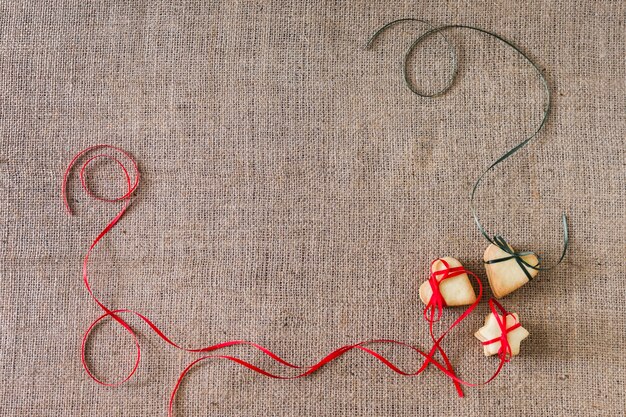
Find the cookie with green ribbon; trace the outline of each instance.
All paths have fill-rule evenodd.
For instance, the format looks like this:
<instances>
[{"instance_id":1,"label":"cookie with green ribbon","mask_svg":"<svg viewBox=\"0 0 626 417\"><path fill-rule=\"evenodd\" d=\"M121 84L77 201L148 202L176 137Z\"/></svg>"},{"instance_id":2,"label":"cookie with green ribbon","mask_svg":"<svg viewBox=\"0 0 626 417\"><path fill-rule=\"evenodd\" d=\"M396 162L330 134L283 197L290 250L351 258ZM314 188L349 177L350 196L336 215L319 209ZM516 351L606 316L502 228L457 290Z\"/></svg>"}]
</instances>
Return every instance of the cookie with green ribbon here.
<instances>
[{"instance_id":1,"label":"cookie with green ribbon","mask_svg":"<svg viewBox=\"0 0 626 417\"><path fill-rule=\"evenodd\" d=\"M534 278L539 273L539 260L535 253L531 252L516 252L502 239L495 238L495 244L490 244L485 251L484 256L484 262L487 275L490 286L495 297L501 298L516 290Z\"/></svg>"}]
</instances>

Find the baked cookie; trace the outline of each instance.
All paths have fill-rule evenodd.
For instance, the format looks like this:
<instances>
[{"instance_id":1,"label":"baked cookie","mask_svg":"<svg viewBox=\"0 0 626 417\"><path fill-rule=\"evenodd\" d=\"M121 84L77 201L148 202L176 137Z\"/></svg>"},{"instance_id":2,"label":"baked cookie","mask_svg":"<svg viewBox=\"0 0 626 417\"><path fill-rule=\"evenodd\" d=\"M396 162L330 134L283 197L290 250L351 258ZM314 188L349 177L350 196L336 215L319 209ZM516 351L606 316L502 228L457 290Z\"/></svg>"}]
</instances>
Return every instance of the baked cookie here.
<instances>
[{"instance_id":1,"label":"baked cookie","mask_svg":"<svg viewBox=\"0 0 626 417\"><path fill-rule=\"evenodd\" d=\"M496 298L501 298L516 290L528 282L538 274L538 270L529 267L520 263L511 255L496 245L490 244L485 251L484 256L485 267L489 283L493 293ZM535 254L531 253L520 257L530 265L535 266L539 264L538 258Z\"/></svg>"},{"instance_id":2,"label":"baked cookie","mask_svg":"<svg viewBox=\"0 0 626 417\"><path fill-rule=\"evenodd\" d=\"M473 304L476 300L476 295L469 278L465 272L461 274L445 279L443 274L436 274L435 278L438 284L439 290L447 306L460 306ZM462 267L461 263L453 257L445 257L437 260L431 265L431 273L439 271L443 271L448 267L441 261L443 260L447 263L449 268ZM419 295L422 302L427 305L432 297L433 291L430 280L421 284L419 291Z\"/></svg>"}]
</instances>

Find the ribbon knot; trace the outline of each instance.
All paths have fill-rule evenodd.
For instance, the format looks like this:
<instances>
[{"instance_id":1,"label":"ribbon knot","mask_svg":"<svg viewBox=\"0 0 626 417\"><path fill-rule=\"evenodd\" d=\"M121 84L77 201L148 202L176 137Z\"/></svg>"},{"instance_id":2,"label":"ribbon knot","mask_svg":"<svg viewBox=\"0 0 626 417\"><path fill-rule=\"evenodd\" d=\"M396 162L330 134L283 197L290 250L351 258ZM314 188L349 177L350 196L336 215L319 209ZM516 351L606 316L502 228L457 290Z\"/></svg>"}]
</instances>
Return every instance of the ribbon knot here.
<instances>
[{"instance_id":1,"label":"ribbon knot","mask_svg":"<svg viewBox=\"0 0 626 417\"><path fill-rule=\"evenodd\" d=\"M429 301L426 306L423 313L426 320L430 322L435 322L440 320L442 315L443 309L447 304L440 290L440 284L445 280L459 275L469 273L463 266L455 267L451 267L444 259L438 258L431 262L430 269L429 283L432 290L432 294ZM433 271L433 267L436 262L440 262L444 265L444 269L436 271ZM434 317L434 311L437 310L437 318ZM430 315L428 313L430 309Z\"/></svg>"},{"instance_id":2,"label":"ribbon knot","mask_svg":"<svg viewBox=\"0 0 626 417\"><path fill-rule=\"evenodd\" d=\"M500 329L501 333L499 337L482 342L483 345L487 345L498 342L501 343L498 353L499 358L504 362L509 362L512 356L512 351L508 339L508 332L521 327L521 324L513 314L507 312L502 305L493 299L489 299L489 305L492 312ZM509 315L515 320L515 324L507 328L506 324L506 320ZM502 318L496 309L496 308L500 310Z\"/></svg>"},{"instance_id":3,"label":"ribbon knot","mask_svg":"<svg viewBox=\"0 0 626 417\"><path fill-rule=\"evenodd\" d=\"M492 264L507 261L513 258L529 280L533 280L533 276L528 271L526 267L536 270L540 270L540 258L533 251L523 251L515 252L512 248L505 240L502 236L496 235L493 240L494 244L509 255L504 257L486 261L483 263L488 264ZM539 261L536 265L532 265L525 261L522 257L529 255L535 255Z\"/></svg>"}]
</instances>

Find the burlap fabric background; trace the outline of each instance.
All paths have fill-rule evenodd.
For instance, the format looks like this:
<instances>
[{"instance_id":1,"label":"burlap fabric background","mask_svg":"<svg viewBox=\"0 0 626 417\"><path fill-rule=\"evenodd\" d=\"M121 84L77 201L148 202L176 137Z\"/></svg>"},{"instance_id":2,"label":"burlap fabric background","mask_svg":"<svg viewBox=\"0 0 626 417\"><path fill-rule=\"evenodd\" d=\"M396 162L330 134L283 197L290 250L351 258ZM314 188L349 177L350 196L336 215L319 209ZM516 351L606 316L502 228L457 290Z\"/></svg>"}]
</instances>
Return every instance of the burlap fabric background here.
<instances>
[{"instance_id":1,"label":"burlap fabric background","mask_svg":"<svg viewBox=\"0 0 626 417\"><path fill-rule=\"evenodd\" d=\"M441 99L421 99L407 91L401 76L402 53L424 26L409 23L384 35L370 52L363 49L367 39L380 25L399 17L423 17L437 24L464 23L492 30L519 44L544 68L554 95L554 110L540 138L490 175L479 195L479 208L488 229L501 232L518 248L534 249L551 262L557 258L561 242L559 214L567 211L571 224L571 249L564 264L503 300L508 309L519 312L531 336L497 380L483 389L466 389L467 397L459 400L451 382L433 369L416 378L400 378L371 358L355 351L306 380L273 381L226 362L205 363L190 374L179 393L176 416L598 415L625 415L625 271L625 8L623 2L402 2L373 5L366 2L55 2L1 1L0 6L0 183L2 188L0 242L1 414L15 416L164 416L170 390L178 374L194 356L171 349L135 321L145 354L136 377L115 390L94 384L81 369L79 347L83 331L100 313L80 281L84 250L118 207L88 200L72 180L71 195L78 216L68 218L59 199L63 168L75 152L94 143L111 143L127 149L138 158L143 178L129 213L93 254L92 281L96 294L111 307L137 309L152 318L175 340L192 347L240 337L261 343L294 362L308 364L341 345L369 338L396 338L426 348L430 346L417 292L432 258L451 254L486 280L481 259L486 244L471 220L468 196L475 178L498 156L532 130L540 118L543 98L536 75L513 52L480 35L459 31L448 34L459 50L460 72L456 86ZM87 351L97 374L110 380L120 378L132 365L133 343L119 327L109 323L99 327ZM444 344L463 378L478 381L493 373L498 360L484 357L472 334L487 312L486 301ZM434 39L415 55L413 69L424 89L440 87L449 69L445 47ZM122 183L109 163L89 170L95 189L113 196ZM400 365L413 371L421 360L404 350L381 349ZM225 351L290 375L247 347ZM448 320L460 311L447 311Z\"/></svg>"}]
</instances>

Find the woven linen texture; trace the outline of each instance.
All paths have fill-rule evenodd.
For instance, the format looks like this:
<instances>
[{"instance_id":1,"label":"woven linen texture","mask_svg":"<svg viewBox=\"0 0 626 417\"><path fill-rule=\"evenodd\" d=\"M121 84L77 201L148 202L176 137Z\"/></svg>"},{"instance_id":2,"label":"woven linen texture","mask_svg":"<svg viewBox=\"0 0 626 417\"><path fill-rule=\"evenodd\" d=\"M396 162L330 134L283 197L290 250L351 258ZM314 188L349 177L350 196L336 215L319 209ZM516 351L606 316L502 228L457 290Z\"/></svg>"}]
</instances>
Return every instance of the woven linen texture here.
<instances>
[{"instance_id":1,"label":"woven linen texture","mask_svg":"<svg viewBox=\"0 0 626 417\"><path fill-rule=\"evenodd\" d=\"M67 217L59 197L62 172L74 153L95 143L112 143L137 157L143 177L129 213L93 254L91 280L96 295L112 308L129 307L147 315L175 340L189 347L241 338L261 343L290 361L306 365L344 344L371 338L392 338L431 347L416 288L427 278L430 259L452 255L487 281L481 261L486 244L471 219L468 197L475 179L488 165L537 126L544 100L539 81L526 63L498 42L465 30L447 33L459 50L460 72L454 87L442 98L424 100L410 93L402 81L402 53L425 27L417 24L400 25L382 36L370 51L364 49L368 37L381 25L400 17L422 17L436 24L463 23L491 30L518 44L544 69L553 93L553 111L545 129L530 145L490 174L478 194L478 208L487 229L503 234L516 249L534 249L549 262L558 258L561 243L560 214L565 210L571 222L571 246L565 263L502 300L532 334L495 382L459 400L451 381L433 369L414 379L397 376L371 358L354 351L306 380L276 382L226 362L206 362L191 373L180 390L176 416L427 416L492 415L615 416L625 413L626 332L625 251L626 9L622 1L333 2L161 1L45 2L0 0L0 337L0 408L4 416L164 416L169 393L179 372L194 356L169 348L135 320L144 352L140 370L130 382L114 390L94 384L81 369L79 348L83 330L101 313L83 289L81 259L89 243L119 208L86 199L73 176L69 191L77 216ZM473 334L489 309L485 301L443 344L462 378L478 382L494 372L498 359L485 357ZM99 327L87 349L97 375L113 381L129 370L134 352L130 337L110 322ZM435 36L416 52L411 67L421 88L434 92L450 74L446 48ZM124 187L112 164L104 162L88 170L95 189L110 197ZM421 359L405 350L381 349L405 369L416 369ZM238 347L226 351L288 375L250 348ZM449 320L461 310L446 311Z\"/></svg>"}]
</instances>

